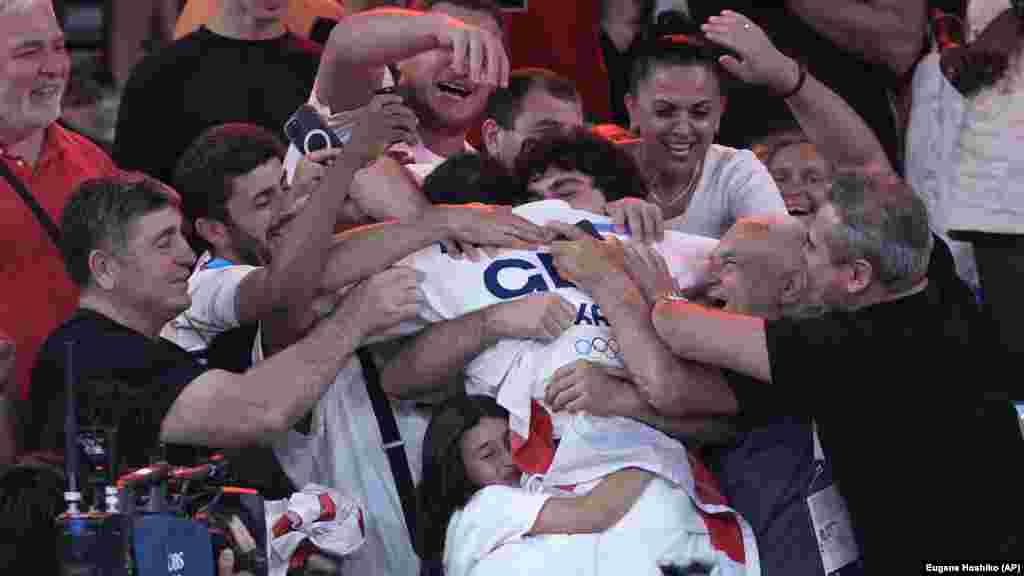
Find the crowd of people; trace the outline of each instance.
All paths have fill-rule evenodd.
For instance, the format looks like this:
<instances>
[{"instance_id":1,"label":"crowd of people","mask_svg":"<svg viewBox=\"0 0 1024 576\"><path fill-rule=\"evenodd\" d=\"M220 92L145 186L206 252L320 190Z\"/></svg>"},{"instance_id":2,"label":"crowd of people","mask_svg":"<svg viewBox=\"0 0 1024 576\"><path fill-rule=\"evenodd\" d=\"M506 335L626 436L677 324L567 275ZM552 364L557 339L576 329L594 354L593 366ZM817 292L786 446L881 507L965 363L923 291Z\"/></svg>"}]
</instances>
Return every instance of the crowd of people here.
<instances>
[{"instance_id":1,"label":"crowd of people","mask_svg":"<svg viewBox=\"0 0 1024 576\"><path fill-rule=\"evenodd\" d=\"M185 465L226 453L235 480L277 501L313 485L343 493L360 507L360 543L339 557L321 549L342 574L824 574L913 573L930 564L1019 560L1024 499L1018 470L1024 439L1014 402L1024 397L1013 378L1024 277L1021 114L1024 109L1024 3L1014 0L964 1L962 43L931 33L926 0L731 2L602 0L597 32L604 67L613 104L609 118L595 118L572 80L542 68L511 68L502 7L491 0L417 0L404 7L348 6L322 39L288 25L288 1L188 2L181 38L137 64L125 86L112 157L59 121L71 63L51 0L0 0L0 172L0 269L7 280L0 301L0 554L8 567L51 571L24 543L50 537L62 502L66 372L72 366L79 423L117 429L119 461L125 471L162 461ZM284 122L306 103L347 139L344 146L309 150L285 137ZM290 559L271 549L269 562L284 574ZM235 574L230 556L221 556L220 574ZM899 90L913 97L905 110L894 104Z\"/></svg>"}]
</instances>

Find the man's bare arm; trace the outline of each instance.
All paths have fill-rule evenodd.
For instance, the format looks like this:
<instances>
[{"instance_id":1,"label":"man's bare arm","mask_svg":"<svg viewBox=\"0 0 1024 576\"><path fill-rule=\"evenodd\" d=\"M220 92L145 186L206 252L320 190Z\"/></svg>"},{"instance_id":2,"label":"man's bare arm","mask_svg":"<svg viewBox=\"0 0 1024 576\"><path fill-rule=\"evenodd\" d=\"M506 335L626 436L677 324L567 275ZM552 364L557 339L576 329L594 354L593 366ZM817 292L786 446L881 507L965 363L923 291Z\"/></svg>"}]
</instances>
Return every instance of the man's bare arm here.
<instances>
[{"instance_id":1,"label":"man's bare arm","mask_svg":"<svg viewBox=\"0 0 1024 576\"><path fill-rule=\"evenodd\" d=\"M730 441L736 434L737 428L733 416L672 416L660 412L652 406L629 379L629 373L622 369L599 365L584 360L580 360L556 370L545 392L545 400L552 410L573 412L582 411L598 416L630 418L644 423L690 446L720 444Z\"/></svg>"},{"instance_id":2,"label":"man's bare arm","mask_svg":"<svg viewBox=\"0 0 1024 576\"><path fill-rule=\"evenodd\" d=\"M389 396L406 399L420 399L450 388L455 377L461 380L464 369L476 356L502 339L534 339L547 341L555 339L572 324L575 314L574 308L557 294L541 293L494 305L455 319L435 324L413 338L383 369L381 375L382 387Z\"/></svg>"},{"instance_id":3,"label":"man's bare arm","mask_svg":"<svg viewBox=\"0 0 1024 576\"><path fill-rule=\"evenodd\" d=\"M216 370L206 372L187 385L172 406L162 423L161 440L173 443L227 447L240 446L267 440L272 434L288 429L311 408L331 384L340 369L367 334L415 315L420 303L415 270L395 268L374 277L353 289L329 318L319 324L305 339L261 362L242 375Z\"/></svg>"},{"instance_id":4,"label":"man's bare arm","mask_svg":"<svg viewBox=\"0 0 1024 576\"><path fill-rule=\"evenodd\" d=\"M336 237L324 276L322 291L333 292L357 280L379 271L413 252L439 242L447 241L515 249L525 249L545 243L550 236L546 230L504 209L481 205L431 205L405 220L362 227Z\"/></svg>"},{"instance_id":5,"label":"man's bare arm","mask_svg":"<svg viewBox=\"0 0 1024 576\"><path fill-rule=\"evenodd\" d=\"M630 379L658 412L667 416L703 416L736 413L736 399L719 371L675 356L658 335L651 320L650 306L632 281L623 273L608 277L601 283L591 288L592 295L613 327Z\"/></svg>"},{"instance_id":6,"label":"man's bare arm","mask_svg":"<svg viewBox=\"0 0 1024 576\"><path fill-rule=\"evenodd\" d=\"M925 38L927 1L922 0L837 0L826 2L819 0L787 0L786 6L818 33L828 38L839 47L859 55L869 62L885 65L899 76L905 75L914 65L922 49Z\"/></svg>"},{"instance_id":7,"label":"man's bare arm","mask_svg":"<svg viewBox=\"0 0 1024 576\"><path fill-rule=\"evenodd\" d=\"M508 64L501 41L488 33L442 14L390 8L382 8L351 15L337 24L330 35L319 68L317 82L318 98L336 112L356 108L365 104L374 90L379 87L377 75L382 67L430 50L447 49L452 51L454 68L458 71L467 70L471 79L498 85L507 84Z\"/></svg>"},{"instance_id":8,"label":"man's bare arm","mask_svg":"<svg viewBox=\"0 0 1024 576\"><path fill-rule=\"evenodd\" d=\"M744 374L764 382L771 382L771 369L764 321L758 318L709 309L699 305L683 301L662 300L655 305L652 315L652 322L660 338L678 355L696 362L727 369Z\"/></svg>"},{"instance_id":9,"label":"man's bare arm","mask_svg":"<svg viewBox=\"0 0 1024 576\"><path fill-rule=\"evenodd\" d=\"M839 169L854 169L878 173L893 171L888 158L875 134L855 110L841 97L808 73L802 88L785 101L808 138L831 164ZM781 94L789 93L799 82L799 65L776 48L761 29L741 15L727 11L722 15L710 18L703 28L710 39L736 51L741 58L724 57L721 62L729 71L745 82L766 86ZM736 30L742 30L743 34L736 36Z\"/></svg>"}]
</instances>

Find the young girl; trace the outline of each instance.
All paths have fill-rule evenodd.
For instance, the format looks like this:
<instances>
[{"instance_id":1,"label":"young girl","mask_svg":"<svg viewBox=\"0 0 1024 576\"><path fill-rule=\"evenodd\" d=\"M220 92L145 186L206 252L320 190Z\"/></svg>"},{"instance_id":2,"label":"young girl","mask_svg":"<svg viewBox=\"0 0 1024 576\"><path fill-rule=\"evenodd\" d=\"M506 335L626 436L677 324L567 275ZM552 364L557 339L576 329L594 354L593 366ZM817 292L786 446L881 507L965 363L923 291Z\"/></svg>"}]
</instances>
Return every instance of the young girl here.
<instances>
[{"instance_id":1,"label":"young girl","mask_svg":"<svg viewBox=\"0 0 1024 576\"><path fill-rule=\"evenodd\" d=\"M542 492L520 486L521 473L514 464L509 445L508 412L491 397L470 395L453 397L437 408L426 432L420 493L419 552L425 563L443 563L446 576L463 576L472 572L512 574L545 573L556 566L577 574L619 573L658 574L660 565L723 567L722 574L744 574L742 563L733 571L722 563L723 554L712 546L708 529L685 491L648 471L628 467L603 477L586 495ZM528 538L545 535L541 540Z\"/></svg>"},{"instance_id":2,"label":"young girl","mask_svg":"<svg viewBox=\"0 0 1024 576\"><path fill-rule=\"evenodd\" d=\"M608 529L625 515L653 477L651 473L636 469L626 469L609 475L588 494L581 496L558 496L530 492L520 487L520 472L513 462L509 442L508 412L489 396L459 395L439 407L429 425L424 442L423 478L420 487L421 524L420 545L421 558L428 561L444 559L447 574L453 574L449 566L455 546L451 539L460 538L459 546L491 550L506 542L533 535L596 533ZM471 529L463 524L467 506L491 511L495 530L481 530L481 524L475 521ZM472 543L462 540L463 534L476 541Z\"/></svg>"}]
</instances>

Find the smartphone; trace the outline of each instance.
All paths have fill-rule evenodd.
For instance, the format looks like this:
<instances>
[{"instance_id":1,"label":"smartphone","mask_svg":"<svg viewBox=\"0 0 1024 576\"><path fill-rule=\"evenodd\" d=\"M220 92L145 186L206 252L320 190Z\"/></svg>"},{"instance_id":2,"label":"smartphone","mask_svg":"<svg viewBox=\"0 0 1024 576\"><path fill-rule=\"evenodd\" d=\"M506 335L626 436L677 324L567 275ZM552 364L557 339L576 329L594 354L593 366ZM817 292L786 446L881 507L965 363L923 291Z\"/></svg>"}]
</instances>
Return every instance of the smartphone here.
<instances>
[{"instance_id":1,"label":"smartphone","mask_svg":"<svg viewBox=\"0 0 1024 576\"><path fill-rule=\"evenodd\" d=\"M302 104L285 123L284 130L289 140L305 155L315 151L330 148L343 148L351 129L340 134L329 128L314 107L308 104Z\"/></svg>"}]
</instances>

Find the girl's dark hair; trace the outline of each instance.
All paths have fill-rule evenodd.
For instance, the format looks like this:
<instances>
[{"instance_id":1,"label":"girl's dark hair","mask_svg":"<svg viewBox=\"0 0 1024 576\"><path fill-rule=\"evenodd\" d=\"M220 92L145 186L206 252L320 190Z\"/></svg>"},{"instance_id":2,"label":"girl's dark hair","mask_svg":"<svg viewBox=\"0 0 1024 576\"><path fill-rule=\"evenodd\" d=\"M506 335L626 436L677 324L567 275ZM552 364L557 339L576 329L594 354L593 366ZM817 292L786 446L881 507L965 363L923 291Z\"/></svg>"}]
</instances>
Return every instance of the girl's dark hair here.
<instances>
[{"instance_id":1,"label":"girl's dark hair","mask_svg":"<svg viewBox=\"0 0 1024 576\"><path fill-rule=\"evenodd\" d=\"M523 188L523 198L528 197L526 189L531 181L542 176L552 166L568 171L578 171L592 178L594 186L603 192L608 203L627 197L646 198L648 192L646 181L635 160L626 150L584 127L571 130L552 133L538 140L529 140L524 146L516 161L516 174L519 185Z\"/></svg>"},{"instance_id":2,"label":"girl's dark hair","mask_svg":"<svg viewBox=\"0 0 1024 576\"><path fill-rule=\"evenodd\" d=\"M484 418L508 419L508 412L489 396L460 394L450 398L436 408L427 429L423 446L423 470L418 492L419 513L417 550L423 561L434 562L442 559L448 522L455 511L464 507L474 493L482 487L476 485L467 477L461 453L461 440L464 434L475 426Z\"/></svg>"}]
</instances>

